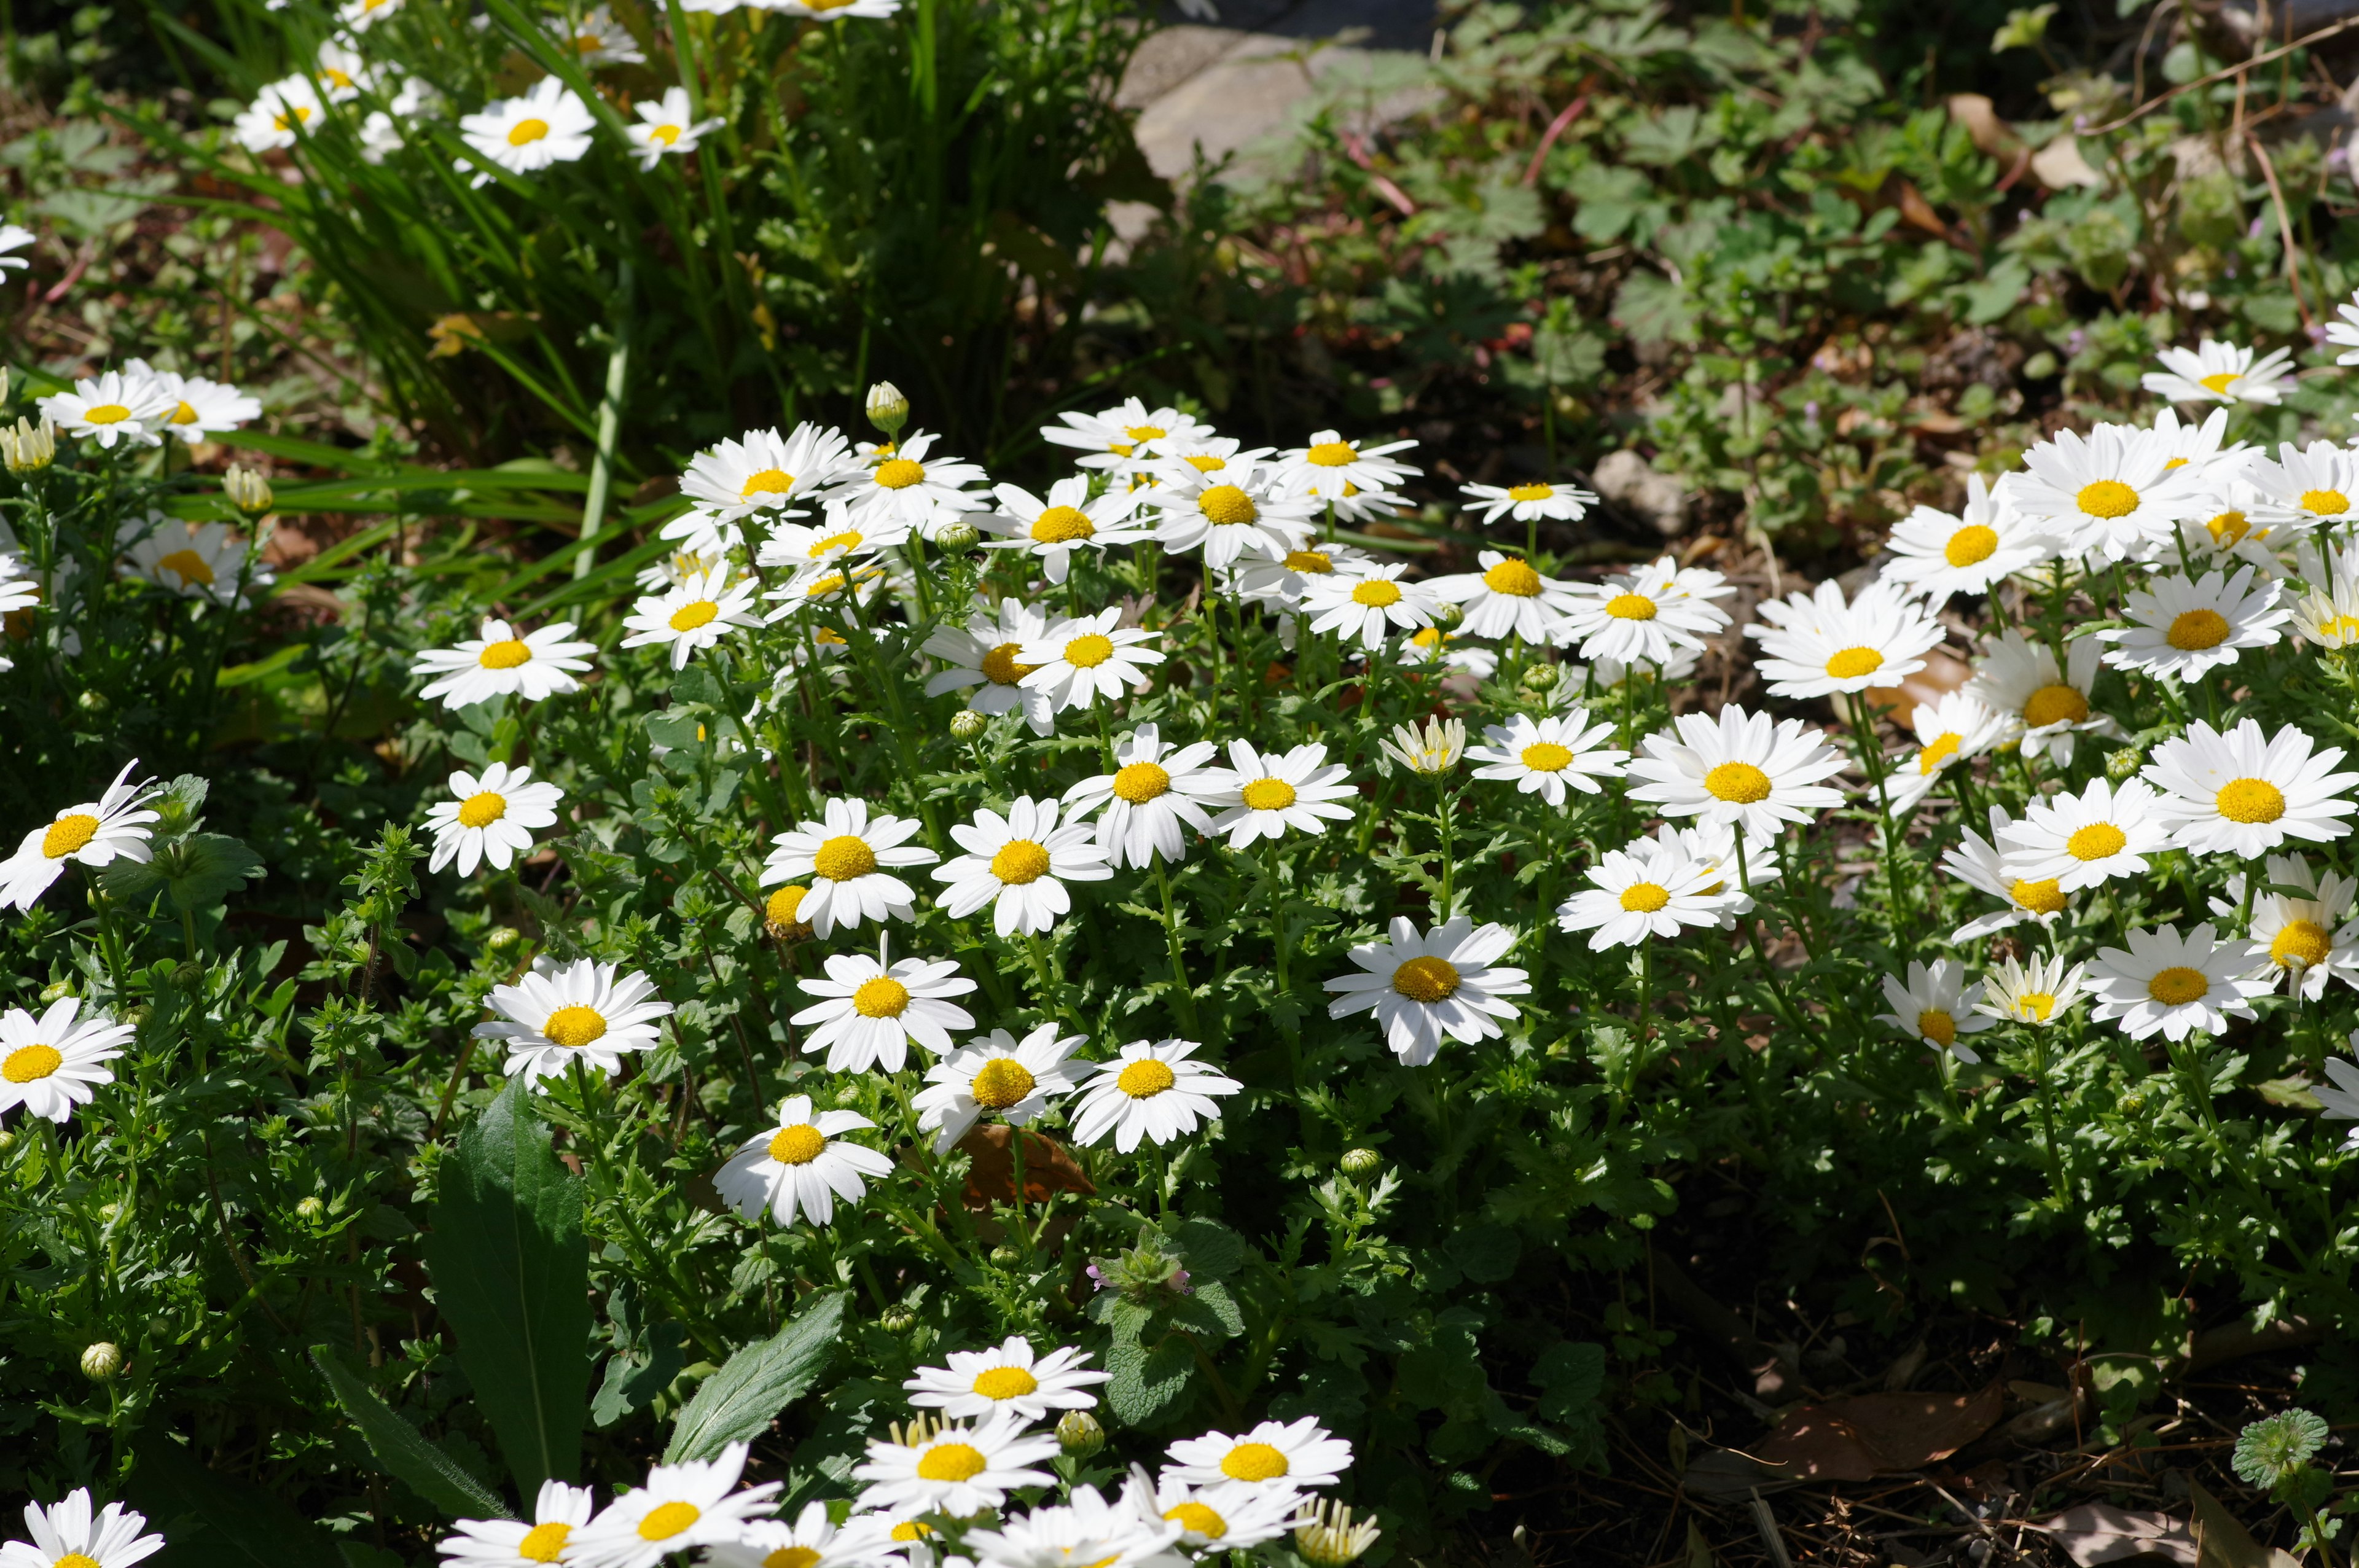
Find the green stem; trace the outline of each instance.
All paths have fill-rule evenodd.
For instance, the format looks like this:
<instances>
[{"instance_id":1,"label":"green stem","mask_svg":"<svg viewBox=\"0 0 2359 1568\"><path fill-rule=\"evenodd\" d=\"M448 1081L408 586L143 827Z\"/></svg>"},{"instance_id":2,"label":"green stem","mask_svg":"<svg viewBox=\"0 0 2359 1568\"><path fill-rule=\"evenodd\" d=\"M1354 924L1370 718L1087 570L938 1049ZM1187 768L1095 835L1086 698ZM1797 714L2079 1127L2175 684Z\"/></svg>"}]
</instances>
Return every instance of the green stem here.
<instances>
[{"instance_id":1,"label":"green stem","mask_svg":"<svg viewBox=\"0 0 2359 1568\"><path fill-rule=\"evenodd\" d=\"M1188 976L1171 881L1160 854L1151 857L1163 910L1163 919L1176 1007L1180 1022L1188 1037L1195 1038L1199 1028L1193 989Z\"/></svg>"}]
</instances>

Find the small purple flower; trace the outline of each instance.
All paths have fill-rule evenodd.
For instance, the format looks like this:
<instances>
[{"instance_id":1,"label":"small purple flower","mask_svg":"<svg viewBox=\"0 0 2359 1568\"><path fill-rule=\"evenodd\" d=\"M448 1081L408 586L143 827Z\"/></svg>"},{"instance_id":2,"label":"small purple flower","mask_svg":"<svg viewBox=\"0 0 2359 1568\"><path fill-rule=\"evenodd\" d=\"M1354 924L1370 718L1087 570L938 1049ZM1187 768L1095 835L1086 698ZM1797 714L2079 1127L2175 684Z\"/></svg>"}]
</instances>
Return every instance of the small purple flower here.
<instances>
[{"instance_id":1,"label":"small purple flower","mask_svg":"<svg viewBox=\"0 0 2359 1568\"><path fill-rule=\"evenodd\" d=\"M1101 1291L1109 1288L1110 1282L1101 1271L1096 1264L1093 1262L1087 1266L1085 1271L1088 1277L1093 1283L1093 1289Z\"/></svg>"},{"instance_id":2,"label":"small purple flower","mask_svg":"<svg viewBox=\"0 0 2359 1568\"><path fill-rule=\"evenodd\" d=\"M2348 150L2346 145L2337 144L2325 153L2323 162L2330 167L2339 166L2345 161Z\"/></svg>"},{"instance_id":3,"label":"small purple flower","mask_svg":"<svg viewBox=\"0 0 2359 1568\"><path fill-rule=\"evenodd\" d=\"M1806 401L1802 410L1805 422L1815 423L1820 419L1821 409L1819 402L1814 398Z\"/></svg>"},{"instance_id":4,"label":"small purple flower","mask_svg":"<svg viewBox=\"0 0 2359 1568\"><path fill-rule=\"evenodd\" d=\"M2247 235L2248 239L2258 239L2264 232L2265 224L2264 215L2256 215L2248 227Z\"/></svg>"},{"instance_id":5,"label":"small purple flower","mask_svg":"<svg viewBox=\"0 0 2359 1568\"><path fill-rule=\"evenodd\" d=\"M2068 354L2076 356L2082 352L2085 347L2086 338L2084 330L2076 327L2067 334L2065 344Z\"/></svg>"},{"instance_id":6,"label":"small purple flower","mask_svg":"<svg viewBox=\"0 0 2359 1568\"><path fill-rule=\"evenodd\" d=\"M1180 1269L1176 1271L1168 1282L1169 1288L1176 1292L1184 1295L1192 1295L1192 1285L1189 1282L1190 1275L1186 1270Z\"/></svg>"}]
</instances>

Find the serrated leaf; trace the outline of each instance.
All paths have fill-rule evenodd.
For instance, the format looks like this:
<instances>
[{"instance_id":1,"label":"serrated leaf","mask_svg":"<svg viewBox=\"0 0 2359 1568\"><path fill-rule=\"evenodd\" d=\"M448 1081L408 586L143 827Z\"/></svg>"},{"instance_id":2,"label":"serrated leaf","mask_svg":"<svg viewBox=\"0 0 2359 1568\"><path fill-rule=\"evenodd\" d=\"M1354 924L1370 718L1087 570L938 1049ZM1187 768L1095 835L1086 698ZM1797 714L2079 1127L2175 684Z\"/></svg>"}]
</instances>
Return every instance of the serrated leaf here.
<instances>
[{"instance_id":1,"label":"serrated leaf","mask_svg":"<svg viewBox=\"0 0 2359 1568\"><path fill-rule=\"evenodd\" d=\"M1245 1257L1245 1241L1234 1229L1208 1218L1188 1218L1166 1227L1165 1233L1181 1252L1191 1278L1225 1279L1240 1268Z\"/></svg>"},{"instance_id":2,"label":"serrated leaf","mask_svg":"<svg viewBox=\"0 0 2359 1568\"><path fill-rule=\"evenodd\" d=\"M788 1403L809 1390L825 1366L841 1336L846 1296L838 1291L810 1300L770 1339L740 1350L701 1385L675 1421L672 1439L665 1453L666 1464L712 1458L731 1443L747 1440L763 1431Z\"/></svg>"},{"instance_id":3,"label":"serrated leaf","mask_svg":"<svg viewBox=\"0 0 2359 1568\"><path fill-rule=\"evenodd\" d=\"M511 1517L506 1504L394 1411L332 1346L321 1344L311 1346L310 1355L328 1381L337 1401L362 1433L370 1449L389 1474L409 1486L419 1497L451 1518L495 1519Z\"/></svg>"},{"instance_id":4,"label":"serrated leaf","mask_svg":"<svg viewBox=\"0 0 2359 1568\"><path fill-rule=\"evenodd\" d=\"M1175 1334L1151 1348L1135 1341L1118 1340L1107 1357L1112 1376L1105 1387L1106 1409L1125 1426L1142 1426L1165 1416L1189 1391L1197 1365L1187 1341Z\"/></svg>"}]
</instances>

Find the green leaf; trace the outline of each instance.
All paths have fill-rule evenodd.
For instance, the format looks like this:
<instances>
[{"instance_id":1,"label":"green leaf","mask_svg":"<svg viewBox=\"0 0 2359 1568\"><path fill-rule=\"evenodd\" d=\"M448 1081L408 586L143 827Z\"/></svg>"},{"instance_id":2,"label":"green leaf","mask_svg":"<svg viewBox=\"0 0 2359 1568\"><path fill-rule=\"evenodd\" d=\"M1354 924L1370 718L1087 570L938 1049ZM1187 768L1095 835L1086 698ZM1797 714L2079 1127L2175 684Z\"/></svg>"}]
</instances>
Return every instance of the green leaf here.
<instances>
[{"instance_id":1,"label":"green leaf","mask_svg":"<svg viewBox=\"0 0 2359 1568\"><path fill-rule=\"evenodd\" d=\"M1105 1386L1107 1410L1125 1426L1143 1426L1175 1411L1175 1407L1190 1390L1197 1364L1187 1339L1175 1334L1150 1349L1136 1341L1115 1340L1107 1357L1112 1378Z\"/></svg>"},{"instance_id":2,"label":"green leaf","mask_svg":"<svg viewBox=\"0 0 2359 1568\"><path fill-rule=\"evenodd\" d=\"M1513 1275L1520 1254L1520 1241L1514 1231L1496 1225L1481 1223L1461 1227L1445 1244L1445 1249L1467 1279L1482 1283L1497 1283Z\"/></svg>"},{"instance_id":3,"label":"green leaf","mask_svg":"<svg viewBox=\"0 0 2359 1568\"><path fill-rule=\"evenodd\" d=\"M334 1347L322 1344L312 1346L310 1355L328 1381L341 1407L360 1430L373 1454L391 1475L408 1485L419 1496L451 1518L494 1519L510 1517L506 1504L387 1406L358 1371L348 1365Z\"/></svg>"},{"instance_id":4,"label":"green leaf","mask_svg":"<svg viewBox=\"0 0 2359 1568\"><path fill-rule=\"evenodd\" d=\"M167 893L176 909L192 913L211 908L245 883L264 874L262 859L242 840L217 834L196 831L158 849L149 861L140 862L119 858L100 873L109 892L135 903L143 903L159 890Z\"/></svg>"},{"instance_id":5,"label":"green leaf","mask_svg":"<svg viewBox=\"0 0 2359 1568\"><path fill-rule=\"evenodd\" d=\"M547 1130L533 1112L524 1079L516 1079L461 1137L455 1152L442 1162L427 1259L441 1312L456 1331L460 1359L523 1495L532 1496L546 1478L576 1478L591 1378L588 1270L582 1184L557 1160Z\"/></svg>"},{"instance_id":6,"label":"green leaf","mask_svg":"<svg viewBox=\"0 0 2359 1568\"><path fill-rule=\"evenodd\" d=\"M763 1431L786 1405L808 1390L824 1367L841 1335L846 1295L839 1291L810 1300L772 1338L740 1350L701 1385L678 1417L663 1462L712 1459L731 1443L747 1440Z\"/></svg>"},{"instance_id":7,"label":"green leaf","mask_svg":"<svg viewBox=\"0 0 2359 1568\"><path fill-rule=\"evenodd\" d=\"M206 1467L187 1450L159 1436L143 1445L127 1485L129 1498L170 1541L156 1563L174 1568L319 1568L336 1561L332 1541L306 1518L272 1495Z\"/></svg>"}]
</instances>

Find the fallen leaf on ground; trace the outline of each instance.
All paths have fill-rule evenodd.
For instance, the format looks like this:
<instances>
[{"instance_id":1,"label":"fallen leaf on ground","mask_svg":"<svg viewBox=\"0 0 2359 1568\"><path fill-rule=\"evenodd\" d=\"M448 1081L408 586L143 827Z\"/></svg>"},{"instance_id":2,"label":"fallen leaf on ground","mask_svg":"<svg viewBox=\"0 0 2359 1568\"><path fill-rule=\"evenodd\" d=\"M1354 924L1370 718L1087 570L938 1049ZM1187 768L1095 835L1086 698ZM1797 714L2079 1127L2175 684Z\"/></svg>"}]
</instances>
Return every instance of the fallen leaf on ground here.
<instances>
[{"instance_id":1,"label":"fallen leaf on ground","mask_svg":"<svg viewBox=\"0 0 2359 1568\"><path fill-rule=\"evenodd\" d=\"M2280 1550L2262 1547L2220 1501L2201 1484L2190 1481L2191 1519L2189 1528L2198 1549L2197 1568L2301 1568L2297 1559Z\"/></svg>"},{"instance_id":2,"label":"fallen leaf on ground","mask_svg":"<svg viewBox=\"0 0 2359 1568\"><path fill-rule=\"evenodd\" d=\"M1864 1480L1882 1473L1917 1470L1954 1452L1995 1424L2003 1410L2003 1390L1995 1383L1972 1394L1875 1393L1805 1406L1793 1411L1777 1432L1755 1448L1755 1456L1801 1478L1815 1480Z\"/></svg>"},{"instance_id":3,"label":"fallen leaf on ground","mask_svg":"<svg viewBox=\"0 0 2359 1568\"><path fill-rule=\"evenodd\" d=\"M983 1208L990 1202L1013 1203L1016 1194L1010 1141L1011 1129L1000 1123L976 1125L955 1146L973 1158L962 1198L969 1207ZM1046 1202L1056 1191L1093 1194L1097 1190L1061 1143L1036 1133L1025 1132L1022 1146L1025 1160L1024 1197L1027 1203Z\"/></svg>"},{"instance_id":4,"label":"fallen leaf on ground","mask_svg":"<svg viewBox=\"0 0 2359 1568\"><path fill-rule=\"evenodd\" d=\"M2152 1554L2164 1557L2187 1568L2195 1568L2198 1559L2196 1541L2186 1522L2161 1512L2127 1512L2106 1504L2077 1506L2031 1528L2046 1532L2082 1568L2122 1559Z\"/></svg>"}]
</instances>

